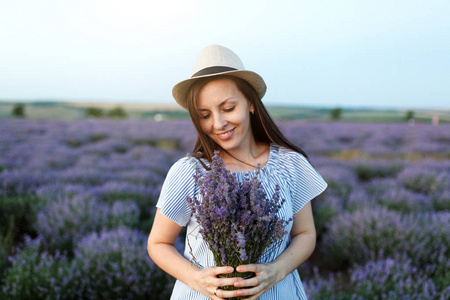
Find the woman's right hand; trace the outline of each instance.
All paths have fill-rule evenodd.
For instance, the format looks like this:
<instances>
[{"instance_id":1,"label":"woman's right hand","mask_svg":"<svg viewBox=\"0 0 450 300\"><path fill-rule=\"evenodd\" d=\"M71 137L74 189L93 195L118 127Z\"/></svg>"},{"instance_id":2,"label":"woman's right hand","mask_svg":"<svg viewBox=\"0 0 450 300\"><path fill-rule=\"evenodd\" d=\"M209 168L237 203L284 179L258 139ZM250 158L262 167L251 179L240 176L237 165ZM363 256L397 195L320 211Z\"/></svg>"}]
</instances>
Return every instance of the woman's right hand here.
<instances>
[{"instance_id":1,"label":"woman's right hand","mask_svg":"<svg viewBox=\"0 0 450 300\"><path fill-rule=\"evenodd\" d=\"M219 278L218 275L223 274L228 274L233 272L235 268L227 266L222 267L212 267L201 269L195 273L190 284L189 284L191 288L214 300L220 300L237 296L236 295L236 291L226 291L221 289L221 287L226 286L233 286L235 282L243 279L239 278Z\"/></svg>"},{"instance_id":2,"label":"woman's right hand","mask_svg":"<svg viewBox=\"0 0 450 300\"><path fill-rule=\"evenodd\" d=\"M182 227L160 213L161 208L158 208L155 217L150 235L148 241L148 252L153 261L162 269L174 277L185 283L191 288L215 300L220 300L236 296L236 291L224 291L219 288L227 285L233 286L235 282L242 280L241 278L218 278L218 274L228 274L234 271L234 267L213 267L201 269L188 260L175 249L174 245Z\"/></svg>"}]
</instances>

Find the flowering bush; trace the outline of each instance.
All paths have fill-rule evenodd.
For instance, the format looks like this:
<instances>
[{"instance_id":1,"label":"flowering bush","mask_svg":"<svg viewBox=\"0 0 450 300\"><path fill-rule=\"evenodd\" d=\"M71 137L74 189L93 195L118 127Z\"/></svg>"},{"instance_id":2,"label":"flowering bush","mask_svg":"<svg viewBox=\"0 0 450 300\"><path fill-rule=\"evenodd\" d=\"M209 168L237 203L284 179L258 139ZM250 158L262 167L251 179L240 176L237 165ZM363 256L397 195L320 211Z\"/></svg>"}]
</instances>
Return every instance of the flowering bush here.
<instances>
[{"instance_id":1,"label":"flowering bush","mask_svg":"<svg viewBox=\"0 0 450 300\"><path fill-rule=\"evenodd\" d=\"M199 232L207 243L214 256L216 266L231 266L236 267L243 264L254 263L279 243L287 232L285 227L291 220L286 221L278 217L277 213L281 208L285 200L280 200L278 188L271 199L267 199L261 183L257 177L258 172L251 178L247 175L242 183L237 180L236 176L226 169L222 160L218 155L219 151L215 151L211 165L211 170L203 173L198 170L194 178L200 189L201 198L187 198L188 202L199 225ZM231 278L237 274L230 274Z\"/></svg>"},{"instance_id":2,"label":"flowering bush","mask_svg":"<svg viewBox=\"0 0 450 300\"><path fill-rule=\"evenodd\" d=\"M120 225L133 226L137 224L139 213L139 209L132 201L125 204L121 202L117 202L112 205L102 203L88 195L84 194L79 194L72 197L63 198L59 200L50 202L37 214L36 230L43 239L43 243L47 249L66 251L72 252L74 244L84 235L93 232L97 232L104 228L109 228L116 227Z\"/></svg>"},{"instance_id":3,"label":"flowering bush","mask_svg":"<svg viewBox=\"0 0 450 300\"><path fill-rule=\"evenodd\" d=\"M354 293L360 297L367 299L379 298L380 299L396 299L408 297L410 299L435 299L440 296L433 281L426 273L413 265L410 259L406 257L402 257L396 259L388 258L375 261L370 261L361 266L354 267L351 273L351 281L354 286Z\"/></svg>"},{"instance_id":4,"label":"flowering bush","mask_svg":"<svg viewBox=\"0 0 450 300\"><path fill-rule=\"evenodd\" d=\"M412 166L403 170L399 175L400 180L406 188L418 193L423 193L428 195L438 191L448 188L450 184L448 178L449 178L450 170L449 172L430 170L425 170L419 166Z\"/></svg>"},{"instance_id":5,"label":"flowering bush","mask_svg":"<svg viewBox=\"0 0 450 300\"><path fill-rule=\"evenodd\" d=\"M79 288L76 298L83 299L165 299L170 295L173 282L169 275L158 268L152 261L145 250L147 236L137 231L122 227L112 230L103 230L99 233L93 233L86 236L78 243L75 252L74 268L77 274L75 279Z\"/></svg>"},{"instance_id":6,"label":"flowering bush","mask_svg":"<svg viewBox=\"0 0 450 300\"><path fill-rule=\"evenodd\" d=\"M35 193L36 189L40 186L50 181L51 177L47 175L38 173L31 173L27 171L23 170L5 170L0 173L0 196L8 197L15 196L31 194Z\"/></svg>"},{"instance_id":7,"label":"flowering bush","mask_svg":"<svg viewBox=\"0 0 450 300\"><path fill-rule=\"evenodd\" d=\"M343 273L330 273L327 279L320 276L316 270L313 278L305 281L305 288L306 292L311 299L331 299L335 300L354 299L414 299L418 300L427 299L448 299L450 295L450 288L445 286L438 287L427 271L416 267L408 257L397 256L394 258L388 258L376 260L371 260L361 265L354 266L350 271L350 279L345 279Z\"/></svg>"},{"instance_id":8,"label":"flowering bush","mask_svg":"<svg viewBox=\"0 0 450 300\"><path fill-rule=\"evenodd\" d=\"M327 195L332 194L338 196L342 198L346 198L358 185L358 180L356 174L349 167L340 165L328 165L326 166L319 166L318 170L321 175L322 173L325 180L328 184L328 186L324 193Z\"/></svg>"},{"instance_id":9,"label":"flowering bush","mask_svg":"<svg viewBox=\"0 0 450 300\"><path fill-rule=\"evenodd\" d=\"M27 238L23 249L19 251L16 255L10 258L11 267L7 270L0 293L0 298L5 299L74 299L75 298L77 288L74 280L76 272L72 268L70 263L65 256L58 252L53 256L45 252L41 252L41 240L38 238L34 240Z\"/></svg>"},{"instance_id":10,"label":"flowering bush","mask_svg":"<svg viewBox=\"0 0 450 300\"><path fill-rule=\"evenodd\" d=\"M388 257L396 253L405 253L417 264L429 264L438 263L440 255L450 255L450 230L448 224L450 224L450 213L440 213L413 215L402 215L384 208L359 210L352 213L344 213L331 221L323 239L322 252L332 265L341 266L347 263L362 263L380 257Z\"/></svg>"},{"instance_id":11,"label":"flowering bush","mask_svg":"<svg viewBox=\"0 0 450 300\"><path fill-rule=\"evenodd\" d=\"M398 180L389 178L387 179L375 179L368 184L365 189L370 197L376 203L391 210L398 211L404 213L416 213L430 211L434 210L433 203L430 198L430 197L424 194L416 193L403 187L403 185Z\"/></svg>"}]
</instances>

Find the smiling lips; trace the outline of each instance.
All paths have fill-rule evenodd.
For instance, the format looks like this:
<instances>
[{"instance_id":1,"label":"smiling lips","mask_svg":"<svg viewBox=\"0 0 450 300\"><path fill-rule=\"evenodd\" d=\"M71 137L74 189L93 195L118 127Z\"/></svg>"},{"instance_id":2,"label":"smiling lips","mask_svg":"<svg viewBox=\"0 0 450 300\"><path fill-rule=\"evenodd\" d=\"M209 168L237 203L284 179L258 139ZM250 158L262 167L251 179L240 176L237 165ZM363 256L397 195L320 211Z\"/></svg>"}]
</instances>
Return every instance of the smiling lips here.
<instances>
[{"instance_id":1,"label":"smiling lips","mask_svg":"<svg viewBox=\"0 0 450 300\"><path fill-rule=\"evenodd\" d=\"M230 139L234 132L236 128L233 128L233 129L220 134L216 134L219 139L222 140L226 140Z\"/></svg>"}]
</instances>

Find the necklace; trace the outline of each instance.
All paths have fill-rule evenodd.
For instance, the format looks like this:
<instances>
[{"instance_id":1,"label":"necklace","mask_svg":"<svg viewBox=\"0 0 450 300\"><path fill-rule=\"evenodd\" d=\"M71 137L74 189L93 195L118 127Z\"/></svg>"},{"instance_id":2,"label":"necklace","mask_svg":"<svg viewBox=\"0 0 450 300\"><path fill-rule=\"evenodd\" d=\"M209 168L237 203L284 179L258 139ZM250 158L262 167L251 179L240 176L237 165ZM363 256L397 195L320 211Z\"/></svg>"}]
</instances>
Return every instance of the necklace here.
<instances>
[{"instance_id":1,"label":"necklace","mask_svg":"<svg viewBox=\"0 0 450 300\"><path fill-rule=\"evenodd\" d=\"M242 163L252 167L256 169L258 169L260 166L260 164L259 164L256 166L253 165L243 161L235 157L229 153L227 151L228 156L229 155L236 160Z\"/></svg>"},{"instance_id":2,"label":"necklace","mask_svg":"<svg viewBox=\"0 0 450 300\"><path fill-rule=\"evenodd\" d=\"M230 156L236 160L242 163L252 167L256 169L259 169L261 164L259 163L258 162L257 166L253 165L241 160L234 156L229 153L228 151L224 150L224 152L225 152Z\"/></svg>"}]
</instances>

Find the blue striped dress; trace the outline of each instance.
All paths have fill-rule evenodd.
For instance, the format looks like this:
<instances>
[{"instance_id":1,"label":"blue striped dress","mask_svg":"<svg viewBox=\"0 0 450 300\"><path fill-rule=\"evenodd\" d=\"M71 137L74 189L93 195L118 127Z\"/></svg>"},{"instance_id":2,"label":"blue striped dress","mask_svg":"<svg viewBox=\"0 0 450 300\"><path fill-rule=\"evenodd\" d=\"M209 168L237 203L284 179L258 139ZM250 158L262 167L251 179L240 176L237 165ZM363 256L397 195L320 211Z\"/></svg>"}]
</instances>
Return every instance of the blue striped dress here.
<instances>
[{"instance_id":1,"label":"blue striped dress","mask_svg":"<svg viewBox=\"0 0 450 300\"><path fill-rule=\"evenodd\" d=\"M279 213L282 218L287 219L291 217L296 213L308 202L324 191L327 185L325 181L301 154L286 148L271 144L268 162L261 170L259 177L266 193L270 197L274 194L276 183L280 188L280 198L287 199ZM186 201L187 196L193 197L199 194L199 188L195 183L192 175L195 174L195 167L203 168L196 158L183 157L174 164L169 171L163 185L157 205L161 209L161 213L181 226L187 226L187 233L186 237L189 241L196 260L204 267L215 266L213 256L206 243L198 232L198 226ZM297 270L295 270L259 298L264 300L275 299L307 299L302 283ZM190 288L182 282L177 280L173 290L171 299L184 300L197 300L209 298ZM280 247L270 255L264 257L264 262L271 262L287 248L290 242L290 235L286 234ZM245 173L253 175L255 171L247 171L245 172L235 172L238 180L243 181ZM187 239L184 255L188 260L193 261L188 249ZM289 233L292 226L292 221L287 229Z\"/></svg>"}]
</instances>

